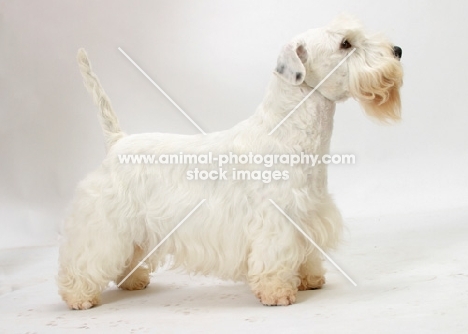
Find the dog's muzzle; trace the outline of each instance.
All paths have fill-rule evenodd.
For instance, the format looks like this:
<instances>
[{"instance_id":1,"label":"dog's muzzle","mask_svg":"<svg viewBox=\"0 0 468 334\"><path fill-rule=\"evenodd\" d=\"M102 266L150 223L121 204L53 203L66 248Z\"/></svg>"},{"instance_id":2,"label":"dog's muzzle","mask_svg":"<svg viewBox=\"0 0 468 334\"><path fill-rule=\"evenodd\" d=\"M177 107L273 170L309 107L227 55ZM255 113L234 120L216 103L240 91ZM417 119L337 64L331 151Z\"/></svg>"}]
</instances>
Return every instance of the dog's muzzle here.
<instances>
[{"instance_id":1,"label":"dog's muzzle","mask_svg":"<svg viewBox=\"0 0 468 334\"><path fill-rule=\"evenodd\" d=\"M401 59L402 55L402 49L400 47L396 46L394 46L393 49L394 54L396 58Z\"/></svg>"}]
</instances>

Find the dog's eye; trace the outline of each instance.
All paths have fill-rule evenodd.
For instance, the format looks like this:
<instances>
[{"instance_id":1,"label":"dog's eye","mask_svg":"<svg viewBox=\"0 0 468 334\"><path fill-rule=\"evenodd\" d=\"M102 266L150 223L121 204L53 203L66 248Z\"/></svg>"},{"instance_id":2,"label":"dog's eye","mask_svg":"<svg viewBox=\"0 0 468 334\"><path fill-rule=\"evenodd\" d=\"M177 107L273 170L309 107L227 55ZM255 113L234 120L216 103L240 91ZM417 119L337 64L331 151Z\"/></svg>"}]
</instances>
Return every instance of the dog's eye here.
<instances>
[{"instance_id":1,"label":"dog's eye","mask_svg":"<svg viewBox=\"0 0 468 334\"><path fill-rule=\"evenodd\" d=\"M340 49L348 49L352 47L352 46L345 38L341 43L340 47L342 48Z\"/></svg>"}]
</instances>

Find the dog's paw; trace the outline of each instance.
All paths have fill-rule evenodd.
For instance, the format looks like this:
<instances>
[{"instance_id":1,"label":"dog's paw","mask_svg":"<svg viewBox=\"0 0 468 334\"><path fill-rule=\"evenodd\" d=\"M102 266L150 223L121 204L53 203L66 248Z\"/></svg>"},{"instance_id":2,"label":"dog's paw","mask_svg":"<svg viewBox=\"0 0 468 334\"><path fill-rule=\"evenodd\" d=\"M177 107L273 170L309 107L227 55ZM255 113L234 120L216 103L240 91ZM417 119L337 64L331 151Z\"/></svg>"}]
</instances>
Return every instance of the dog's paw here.
<instances>
[{"instance_id":1,"label":"dog's paw","mask_svg":"<svg viewBox=\"0 0 468 334\"><path fill-rule=\"evenodd\" d=\"M257 296L260 300L263 305L268 306L287 306L292 304L295 303L296 299L296 293L293 291L277 291L279 292L267 293L261 293L261 292L256 294Z\"/></svg>"},{"instance_id":2,"label":"dog's paw","mask_svg":"<svg viewBox=\"0 0 468 334\"><path fill-rule=\"evenodd\" d=\"M261 298L261 301L264 306L287 306L292 304L296 302L296 297L294 296L284 296L286 297L281 297L277 298L273 297L265 297Z\"/></svg>"},{"instance_id":3,"label":"dog's paw","mask_svg":"<svg viewBox=\"0 0 468 334\"><path fill-rule=\"evenodd\" d=\"M134 290L142 290L146 288L149 284L150 283L149 279L142 280L130 279L130 278L125 281L120 287L123 290L133 291Z\"/></svg>"},{"instance_id":4,"label":"dog's paw","mask_svg":"<svg viewBox=\"0 0 468 334\"><path fill-rule=\"evenodd\" d=\"M301 282L298 287L298 290L302 291L306 290L310 290L321 289L322 287L325 283L325 278L322 274L322 276L316 276L308 275L308 276L301 278Z\"/></svg>"},{"instance_id":5,"label":"dog's paw","mask_svg":"<svg viewBox=\"0 0 468 334\"><path fill-rule=\"evenodd\" d=\"M120 289L132 291L135 290L142 290L146 288L149 284L150 282L150 278L148 270L144 268L139 268L129 277L120 285Z\"/></svg>"},{"instance_id":6,"label":"dog's paw","mask_svg":"<svg viewBox=\"0 0 468 334\"><path fill-rule=\"evenodd\" d=\"M86 310L91 308L99 304L99 300L98 298L94 298L90 300L83 300L85 301L79 300L68 300L66 301L69 308L73 310Z\"/></svg>"}]
</instances>

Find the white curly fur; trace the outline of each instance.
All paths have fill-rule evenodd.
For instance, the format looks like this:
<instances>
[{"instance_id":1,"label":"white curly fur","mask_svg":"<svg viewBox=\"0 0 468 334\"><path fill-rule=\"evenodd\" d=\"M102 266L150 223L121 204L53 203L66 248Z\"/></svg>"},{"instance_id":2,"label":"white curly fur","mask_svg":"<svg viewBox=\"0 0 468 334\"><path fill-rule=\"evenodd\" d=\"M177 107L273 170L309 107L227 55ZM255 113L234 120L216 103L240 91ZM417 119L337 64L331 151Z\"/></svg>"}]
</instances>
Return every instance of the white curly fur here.
<instances>
[{"instance_id":1,"label":"white curly fur","mask_svg":"<svg viewBox=\"0 0 468 334\"><path fill-rule=\"evenodd\" d=\"M151 165L119 164L118 154L192 154L212 152L216 154L253 152L257 154L301 153L324 155L329 152L335 104L351 96L361 101L370 114L380 119L398 119L400 111L399 89L402 76L401 64L393 55L392 45L380 36L367 37L356 20L341 17L326 27L305 32L284 47L265 97L253 116L229 130L194 136L154 133L125 136L121 131L108 99L92 71L84 49L79 51L78 59L85 83L100 108L101 121L106 139L108 153L101 166L79 184L70 214L63 227L63 238L60 249L58 285L60 293L71 309L86 309L98 304L101 291L112 281L120 282L158 242L204 198L206 202L148 259L147 266L141 266L120 287L124 289L144 289L149 283L149 273L164 263L168 255L172 255L173 267L183 267L189 272L214 275L224 279L246 281L264 305L288 305L294 302L298 290L319 288L325 283L321 255L267 199L272 199L326 251L337 244L342 227L341 217L327 190L327 168L324 164L313 167L306 165L280 166L289 172L289 180L274 181L267 184L260 181L188 181L185 173L195 166L183 165ZM272 134L268 134L350 50L339 47L345 38L357 50L299 109ZM225 168L249 169L244 165L230 165ZM205 170L218 166L203 166Z\"/></svg>"}]
</instances>

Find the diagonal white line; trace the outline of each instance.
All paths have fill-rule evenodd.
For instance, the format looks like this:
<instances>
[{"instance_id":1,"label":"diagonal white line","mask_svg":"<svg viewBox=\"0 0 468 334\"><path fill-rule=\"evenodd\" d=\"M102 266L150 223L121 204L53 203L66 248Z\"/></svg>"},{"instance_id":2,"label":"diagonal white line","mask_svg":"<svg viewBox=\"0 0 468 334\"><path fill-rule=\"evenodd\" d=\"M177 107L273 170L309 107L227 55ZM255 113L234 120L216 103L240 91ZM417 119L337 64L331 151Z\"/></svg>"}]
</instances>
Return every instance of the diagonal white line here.
<instances>
[{"instance_id":1,"label":"diagonal white line","mask_svg":"<svg viewBox=\"0 0 468 334\"><path fill-rule=\"evenodd\" d=\"M272 204L293 224L299 231L300 232L321 252L323 256L327 258L327 260L339 270L354 286L357 286L357 284L339 267L322 249L315 243L313 239L308 236L288 215L271 199L269 199Z\"/></svg>"},{"instance_id":2,"label":"diagonal white line","mask_svg":"<svg viewBox=\"0 0 468 334\"><path fill-rule=\"evenodd\" d=\"M207 199L203 199L199 204L188 213L186 217L171 230L168 235L161 240L152 250L148 255L146 255L132 271L119 283L118 283L117 287L121 287L119 286L124 282L142 265L172 234L192 215L206 200Z\"/></svg>"},{"instance_id":3,"label":"diagonal white line","mask_svg":"<svg viewBox=\"0 0 468 334\"><path fill-rule=\"evenodd\" d=\"M300 101L292 111L288 113L288 115L284 117L282 121L273 128L268 135L270 135L277 130L278 127L285 121L303 104L329 77L330 76L334 73L336 69L344 63L351 55L356 49L355 47L351 52L334 67L331 72L320 81L317 86Z\"/></svg>"},{"instance_id":4,"label":"diagonal white line","mask_svg":"<svg viewBox=\"0 0 468 334\"><path fill-rule=\"evenodd\" d=\"M160 86L155 83L146 73L146 72L142 70L140 66L135 63L133 59L126 54L119 46L118 49L136 68L154 85L171 103L189 120L203 135L206 135L206 132L201 129L192 119L188 114L183 111L181 107L174 102L164 91Z\"/></svg>"}]
</instances>

